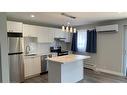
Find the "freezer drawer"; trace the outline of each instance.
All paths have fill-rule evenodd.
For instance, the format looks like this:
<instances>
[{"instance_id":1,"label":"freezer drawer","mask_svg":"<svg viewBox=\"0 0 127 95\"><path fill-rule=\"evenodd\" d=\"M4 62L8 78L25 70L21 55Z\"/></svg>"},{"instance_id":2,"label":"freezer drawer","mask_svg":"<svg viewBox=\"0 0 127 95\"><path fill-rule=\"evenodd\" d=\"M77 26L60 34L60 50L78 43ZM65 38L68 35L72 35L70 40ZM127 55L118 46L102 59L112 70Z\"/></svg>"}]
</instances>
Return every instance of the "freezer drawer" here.
<instances>
[{"instance_id":1,"label":"freezer drawer","mask_svg":"<svg viewBox=\"0 0 127 95\"><path fill-rule=\"evenodd\" d=\"M23 55L21 54L16 54L12 55L9 55L9 61L10 65L9 63L10 67L10 82L14 83L19 82L23 82L24 80L24 68Z\"/></svg>"}]
</instances>

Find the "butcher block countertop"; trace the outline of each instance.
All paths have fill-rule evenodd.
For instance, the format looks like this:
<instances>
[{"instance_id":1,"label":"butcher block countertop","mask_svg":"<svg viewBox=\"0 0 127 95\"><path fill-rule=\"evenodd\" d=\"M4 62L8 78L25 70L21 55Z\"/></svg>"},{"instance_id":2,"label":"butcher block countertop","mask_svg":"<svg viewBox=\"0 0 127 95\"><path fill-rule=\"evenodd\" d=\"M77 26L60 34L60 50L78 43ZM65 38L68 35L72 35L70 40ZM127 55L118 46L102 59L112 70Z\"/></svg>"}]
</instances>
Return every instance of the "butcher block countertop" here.
<instances>
[{"instance_id":1,"label":"butcher block countertop","mask_svg":"<svg viewBox=\"0 0 127 95\"><path fill-rule=\"evenodd\" d=\"M71 54L69 55L61 56L49 58L47 58L47 60L52 61L54 62L63 64L73 62L82 60L90 58L90 56L79 55Z\"/></svg>"}]
</instances>

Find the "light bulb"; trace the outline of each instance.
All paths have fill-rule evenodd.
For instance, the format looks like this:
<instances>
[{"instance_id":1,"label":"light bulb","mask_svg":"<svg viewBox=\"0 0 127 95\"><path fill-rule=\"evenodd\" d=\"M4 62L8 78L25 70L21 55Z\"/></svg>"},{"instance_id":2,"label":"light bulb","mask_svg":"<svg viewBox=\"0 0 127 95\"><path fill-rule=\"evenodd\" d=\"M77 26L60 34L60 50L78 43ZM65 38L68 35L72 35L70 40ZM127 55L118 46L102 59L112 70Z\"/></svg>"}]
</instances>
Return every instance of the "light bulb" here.
<instances>
[{"instance_id":1,"label":"light bulb","mask_svg":"<svg viewBox=\"0 0 127 95\"><path fill-rule=\"evenodd\" d=\"M65 27L63 25L62 27L62 31L64 32L65 31Z\"/></svg>"},{"instance_id":2,"label":"light bulb","mask_svg":"<svg viewBox=\"0 0 127 95\"><path fill-rule=\"evenodd\" d=\"M72 34L73 30L72 27L70 27L70 31Z\"/></svg>"},{"instance_id":3,"label":"light bulb","mask_svg":"<svg viewBox=\"0 0 127 95\"><path fill-rule=\"evenodd\" d=\"M67 25L66 30L66 32L69 32L69 27Z\"/></svg>"},{"instance_id":4,"label":"light bulb","mask_svg":"<svg viewBox=\"0 0 127 95\"><path fill-rule=\"evenodd\" d=\"M74 33L76 33L76 28L74 28Z\"/></svg>"}]
</instances>

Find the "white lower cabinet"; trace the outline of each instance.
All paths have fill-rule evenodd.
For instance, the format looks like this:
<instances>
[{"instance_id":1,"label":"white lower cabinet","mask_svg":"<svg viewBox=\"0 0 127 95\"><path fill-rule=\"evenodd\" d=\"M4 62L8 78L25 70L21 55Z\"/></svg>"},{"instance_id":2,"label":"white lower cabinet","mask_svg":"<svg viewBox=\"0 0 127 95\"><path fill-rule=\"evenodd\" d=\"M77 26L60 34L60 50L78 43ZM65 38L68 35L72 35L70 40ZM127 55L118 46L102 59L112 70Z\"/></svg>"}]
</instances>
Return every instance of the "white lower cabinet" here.
<instances>
[{"instance_id":1,"label":"white lower cabinet","mask_svg":"<svg viewBox=\"0 0 127 95\"><path fill-rule=\"evenodd\" d=\"M35 57L24 57L24 68L25 72L24 70L25 74L25 78L29 78L30 77L41 73L41 60L39 56Z\"/></svg>"}]
</instances>

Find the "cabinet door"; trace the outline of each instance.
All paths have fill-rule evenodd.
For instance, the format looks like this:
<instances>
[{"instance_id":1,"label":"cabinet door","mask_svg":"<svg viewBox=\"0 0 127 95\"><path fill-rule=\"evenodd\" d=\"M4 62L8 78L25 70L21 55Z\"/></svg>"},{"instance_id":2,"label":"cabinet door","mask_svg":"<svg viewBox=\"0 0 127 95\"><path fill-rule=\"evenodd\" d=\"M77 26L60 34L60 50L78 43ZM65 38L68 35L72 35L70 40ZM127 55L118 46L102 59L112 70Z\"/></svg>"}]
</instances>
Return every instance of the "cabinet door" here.
<instances>
[{"instance_id":1,"label":"cabinet door","mask_svg":"<svg viewBox=\"0 0 127 95\"><path fill-rule=\"evenodd\" d=\"M61 31L61 29L57 29L57 27L54 31L55 36L54 34L55 38L65 38L65 32Z\"/></svg>"},{"instance_id":2,"label":"cabinet door","mask_svg":"<svg viewBox=\"0 0 127 95\"><path fill-rule=\"evenodd\" d=\"M54 42L54 35L53 28L48 28L49 36L48 35L49 39L48 37L49 41L50 42Z\"/></svg>"},{"instance_id":3,"label":"cabinet door","mask_svg":"<svg viewBox=\"0 0 127 95\"><path fill-rule=\"evenodd\" d=\"M31 72L33 72L32 69L33 71L32 66L33 62L32 58L28 57L26 58L24 58L24 67L25 77L29 77L30 76L34 74Z\"/></svg>"},{"instance_id":4,"label":"cabinet door","mask_svg":"<svg viewBox=\"0 0 127 95\"><path fill-rule=\"evenodd\" d=\"M40 57L34 57L33 60L32 68L33 70L32 71L33 75L40 74L41 72L41 62Z\"/></svg>"},{"instance_id":5,"label":"cabinet door","mask_svg":"<svg viewBox=\"0 0 127 95\"><path fill-rule=\"evenodd\" d=\"M71 33L67 32L65 32L65 39L66 37L65 42L71 42Z\"/></svg>"},{"instance_id":6,"label":"cabinet door","mask_svg":"<svg viewBox=\"0 0 127 95\"><path fill-rule=\"evenodd\" d=\"M48 38L47 28L43 27L40 27L40 30L38 32L38 42L41 43L46 43Z\"/></svg>"},{"instance_id":7,"label":"cabinet door","mask_svg":"<svg viewBox=\"0 0 127 95\"><path fill-rule=\"evenodd\" d=\"M54 32L54 37L57 38L65 38L64 41L66 42L70 42L71 40L71 33L67 32L60 31L62 30L60 29L55 29Z\"/></svg>"},{"instance_id":8,"label":"cabinet door","mask_svg":"<svg viewBox=\"0 0 127 95\"><path fill-rule=\"evenodd\" d=\"M26 57L28 58L24 58L24 67L25 77L27 77L41 73L41 62L40 57Z\"/></svg>"},{"instance_id":9,"label":"cabinet door","mask_svg":"<svg viewBox=\"0 0 127 95\"><path fill-rule=\"evenodd\" d=\"M32 25L24 24L23 27L23 36L26 37L37 37L37 34L39 30L39 26Z\"/></svg>"},{"instance_id":10,"label":"cabinet door","mask_svg":"<svg viewBox=\"0 0 127 95\"><path fill-rule=\"evenodd\" d=\"M23 23L21 22L8 21L7 22L7 32L17 32L22 33L23 31Z\"/></svg>"},{"instance_id":11,"label":"cabinet door","mask_svg":"<svg viewBox=\"0 0 127 95\"><path fill-rule=\"evenodd\" d=\"M53 33L49 27L40 27L40 30L38 32L38 42L41 43L52 43L54 40Z\"/></svg>"}]
</instances>

